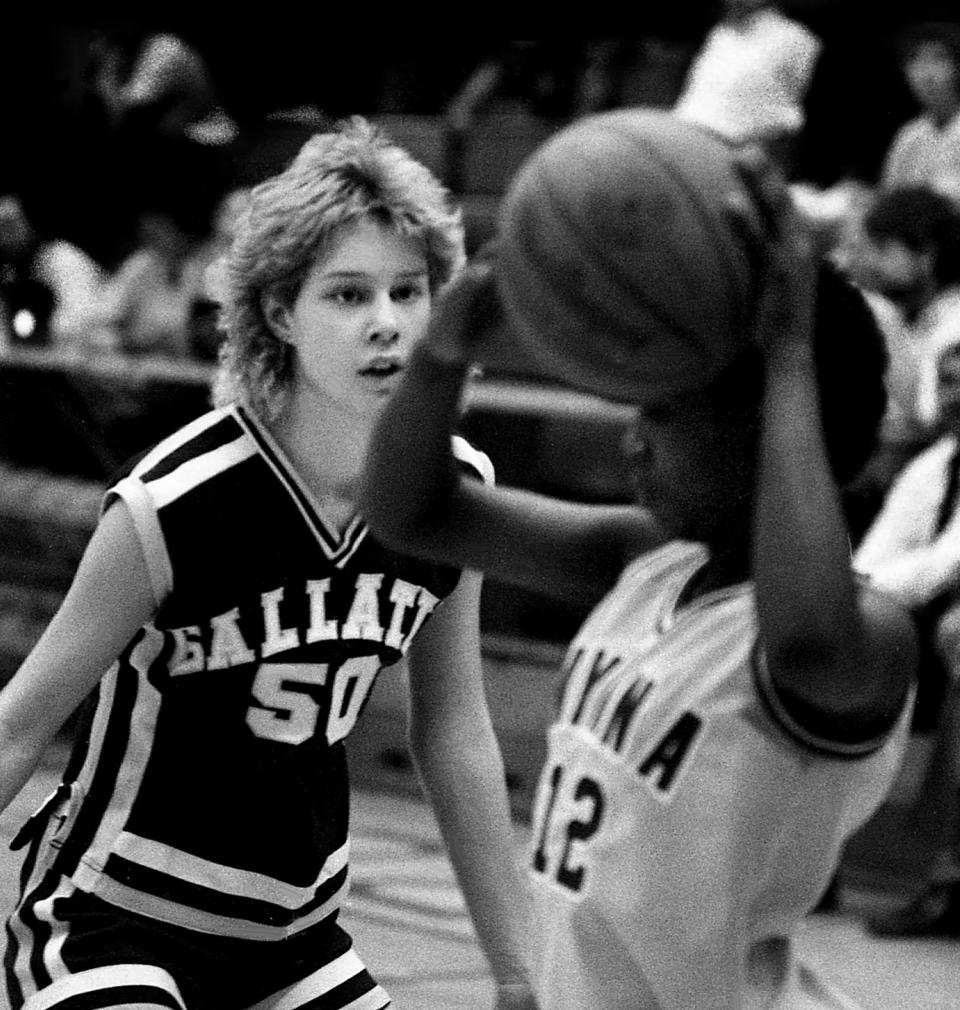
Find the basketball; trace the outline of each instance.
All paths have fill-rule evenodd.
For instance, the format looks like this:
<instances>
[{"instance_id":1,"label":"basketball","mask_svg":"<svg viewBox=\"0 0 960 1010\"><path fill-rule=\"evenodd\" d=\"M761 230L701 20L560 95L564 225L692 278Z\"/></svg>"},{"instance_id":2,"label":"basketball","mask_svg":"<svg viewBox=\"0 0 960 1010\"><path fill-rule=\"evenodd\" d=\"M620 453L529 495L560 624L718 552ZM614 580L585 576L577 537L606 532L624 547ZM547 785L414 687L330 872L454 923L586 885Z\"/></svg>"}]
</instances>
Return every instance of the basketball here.
<instances>
[{"instance_id":1,"label":"basketball","mask_svg":"<svg viewBox=\"0 0 960 1010\"><path fill-rule=\"evenodd\" d=\"M530 359L549 377L605 398L627 402L702 387L747 343L763 247L763 221L734 165L735 149L716 136L663 110L630 109L586 117L559 131L528 158L518 171L501 205L496 276L509 330Z\"/></svg>"}]
</instances>

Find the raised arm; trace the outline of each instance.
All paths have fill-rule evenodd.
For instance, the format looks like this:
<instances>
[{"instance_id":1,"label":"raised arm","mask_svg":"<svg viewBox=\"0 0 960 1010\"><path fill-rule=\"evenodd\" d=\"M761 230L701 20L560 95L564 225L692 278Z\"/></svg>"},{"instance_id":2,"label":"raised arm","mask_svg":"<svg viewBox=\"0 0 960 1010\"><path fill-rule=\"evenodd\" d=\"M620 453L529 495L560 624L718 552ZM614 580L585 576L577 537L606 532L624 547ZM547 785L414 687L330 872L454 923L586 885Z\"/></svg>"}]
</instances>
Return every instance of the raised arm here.
<instances>
[{"instance_id":1,"label":"raised arm","mask_svg":"<svg viewBox=\"0 0 960 1010\"><path fill-rule=\"evenodd\" d=\"M427 338L414 351L403 380L380 418L368 456L361 507L378 536L400 548L485 573L535 590L582 601L594 600L611 585L627 558L660 542L658 535L634 507L580 505L517 489L484 486L459 474L451 455L450 440L460 415L461 399L471 360L482 352L480 345L497 313L492 273L486 262L470 265L436 306Z\"/></svg>"},{"instance_id":2,"label":"raised arm","mask_svg":"<svg viewBox=\"0 0 960 1010\"><path fill-rule=\"evenodd\" d=\"M782 234L773 251L759 326L767 360L755 518L753 563L761 635L769 677L780 700L807 729L817 724L824 738L860 744L888 729L901 709L913 669L914 646L907 614L890 600L857 585L852 574L848 534L824 441L813 345L814 305L817 271L808 235L784 207Z\"/></svg>"},{"instance_id":3,"label":"raised arm","mask_svg":"<svg viewBox=\"0 0 960 1010\"><path fill-rule=\"evenodd\" d=\"M144 558L125 504L115 503L101 520L85 552L65 600L36 645L0 695L0 810L5 809L30 777L48 743L74 709L86 697L139 628L149 619L155 607Z\"/></svg>"}]
</instances>

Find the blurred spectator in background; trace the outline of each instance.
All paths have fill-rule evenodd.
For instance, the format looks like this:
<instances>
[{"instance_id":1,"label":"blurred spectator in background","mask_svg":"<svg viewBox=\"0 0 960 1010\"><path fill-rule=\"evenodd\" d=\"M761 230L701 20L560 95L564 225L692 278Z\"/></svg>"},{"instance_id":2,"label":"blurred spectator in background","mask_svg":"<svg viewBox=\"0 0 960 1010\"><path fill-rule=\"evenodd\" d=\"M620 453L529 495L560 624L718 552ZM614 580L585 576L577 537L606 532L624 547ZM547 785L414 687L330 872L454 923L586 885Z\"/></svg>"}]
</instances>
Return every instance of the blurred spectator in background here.
<instances>
[{"instance_id":1,"label":"blurred spectator in background","mask_svg":"<svg viewBox=\"0 0 960 1010\"><path fill-rule=\"evenodd\" d=\"M193 260L201 275L202 289L193 300L187 325L189 351L194 360L210 362L216 361L223 334L219 325L220 304L225 287L226 255L231 247L239 220L249 206L250 188L237 188L227 193L218 204L213 216L213 226L210 235L194 252Z\"/></svg>"},{"instance_id":2,"label":"blurred spectator in background","mask_svg":"<svg viewBox=\"0 0 960 1010\"><path fill-rule=\"evenodd\" d=\"M855 264L871 255L863 228L865 215L879 194L908 186L929 186L960 204L960 25L943 22L927 22L914 25L899 36L900 66L914 100L920 105L920 113L901 126L886 150L876 184L848 176L823 189L803 183L793 186L794 195L809 219L817 225L841 270L857 269Z\"/></svg>"},{"instance_id":3,"label":"blurred spectator in background","mask_svg":"<svg viewBox=\"0 0 960 1010\"><path fill-rule=\"evenodd\" d=\"M8 346L19 344L46 345L50 340L49 326L55 302L55 296L50 286L40 276L36 260L39 244L36 234L28 222L17 197L12 195L0 196L0 306L3 343Z\"/></svg>"},{"instance_id":4,"label":"blurred spectator in background","mask_svg":"<svg viewBox=\"0 0 960 1010\"><path fill-rule=\"evenodd\" d=\"M582 51L580 42L562 40L508 40L481 59L447 104L443 112L446 152L445 181L455 193L463 190L465 152L469 133L480 115L489 115L524 120L561 121L570 115L579 60Z\"/></svg>"},{"instance_id":5,"label":"blurred spectator in background","mask_svg":"<svg viewBox=\"0 0 960 1010\"><path fill-rule=\"evenodd\" d=\"M19 63L22 84L6 73L4 84L32 92L25 98L31 117L8 118L13 134L5 134L4 166L11 180L4 188L20 195L29 219L42 234L66 238L109 269L114 269L136 240L141 203L139 177L171 159L206 161L213 172L228 173L234 151L232 120L219 104L218 90L202 55L175 31L155 28L141 20L52 15L41 25L37 16L21 41L29 50ZM192 170L170 174L187 199L195 181ZM7 39L7 55L22 39L15 30Z\"/></svg>"},{"instance_id":6,"label":"blurred spectator in background","mask_svg":"<svg viewBox=\"0 0 960 1010\"><path fill-rule=\"evenodd\" d=\"M792 146L805 121L803 102L822 44L809 29L785 15L778 4L764 0L724 0L725 14L710 31L690 70L674 109L679 116L702 125L737 144L760 143L785 166L789 165Z\"/></svg>"},{"instance_id":7,"label":"blurred spectator in background","mask_svg":"<svg viewBox=\"0 0 960 1010\"><path fill-rule=\"evenodd\" d=\"M901 44L901 65L911 92L920 107L920 113L901 127L894 137L883 164L880 183L885 190L908 185L928 185L960 201L960 26L946 23L928 23L916 26L905 35Z\"/></svg>"},{"instance_id":8,"label":"blurred spectator in background","mask_svg":"<svg viewBox=\"0 0 960 1010\"><path fill-rule=\"evenodd\" d=\"M585 43L572 100L571 117L612 109L633 106L667 108L674 104L681 89L696 46L688 40L679 40L660 35L652 34L636 38L604 37L589 40Z\"/></svg>"},{"instance_id":9,"label":"blurred spectator in background","mask_svg":"<svg viewBox=\"0 0 960 1010\"><path fill-rule=\"evenodd\" d=\"M103 316L118 332L120 350L131 355L155 354L184 359L194 357L190 330L198 306L207 301L204 280L212 257L223 251L213 229L213 209L201 205L183 206L180 201L165 201L162 193L145 196L146 205L139 218L139 246L121 264L105 288L102 308Z\"/></svg>"},{"instance_id":10,"label":"blurred spectator in background","mask_svg":"<svg viewBox=\"0 0 960 1010\"><path fill-rule=\"evenodd\" d=\"M960 935L960 688L960 408L960 337L958 333L953 342L942 348L937 367L938 439L909 463L896 480L879 515L855 554L855 567L869 576L876 586L896 596L915 616L920 646L919 684L914 731L936 734L916 805L917 832L930 848L932 858L922 893L904 908L868 918L868 929L879 936Z\"/></svg>"},{"instance_id":11,"label":"blurred spectator in background","mask_svg":"<svg viewBox=\"0 0 960 1010\"><path fill-rule=\"evenodd\" d=\"M62 239L43 240L29 220L17 195L7 194L0 198L0 331L6 347L54 345L84 349L108 349L116 345L116 334L102 318L101 310L106 274L102 267L78 247Z\"/></svg>"},{"instance_id":12,"label":"blurred spectator in background","mask_svg":"<svg viewBox=\"0 0 960 1010\"><path fill-rule=\"evenodd\" d=\"M911 186L880 194L864 216L862 240L857 244L856 253L843 264L849 276L864 290L886 337L889 357L888 378L888 408L880 448L871 465L871 479L876 491L882 495L904 464L931 441L936 414L936 360L941 348L960 340L960 209L944 196L925 186Z\"/></svg>"},{"instance_id":13,"label":"blurred spectator in background","mask_svg":"<svg viewBox=\"0 0 960 1010\"><path fill-rule=\"evenodd\" d=\"M198 51L177 35L169 32L154 32L135 25L102 31L91 45L91 89L100 100L112 125L116 128L175 138L183 137L204 144L226 144L236 138L237 125L221 105L217 88L205 61Z\"/></svg>"},{"instance_id":14,"label":"blurred spectator in background","mask_svg":"<svg viewBox=\"0 0 960 1010\"><path fill-rule=\"evenodd\" d=\"M444 114L448 129L457 132L467 131L476 116L484 112L555 119L566 118L571 110L576 71L582 52L580 43L563 40L509 40L480 61L447 105Z\"/></svg>"}]
</instances>

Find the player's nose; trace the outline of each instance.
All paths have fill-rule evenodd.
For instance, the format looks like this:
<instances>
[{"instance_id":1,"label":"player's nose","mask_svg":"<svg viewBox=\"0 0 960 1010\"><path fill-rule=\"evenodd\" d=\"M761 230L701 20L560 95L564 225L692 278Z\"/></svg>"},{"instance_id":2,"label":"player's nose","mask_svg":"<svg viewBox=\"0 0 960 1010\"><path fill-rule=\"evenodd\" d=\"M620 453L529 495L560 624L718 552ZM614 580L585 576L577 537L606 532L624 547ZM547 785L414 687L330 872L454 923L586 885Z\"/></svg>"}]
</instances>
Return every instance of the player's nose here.
<instances>
[{"instance_id":1,"label":"player's nose","mask_svg":"<svg viewBox=\"0 0 960 1010\"><path fill-rule=\"evenodd\" d=\"M369 341L381 344L392 344L399 339L401 332L399 318L396 306L388 294L386 293L373 300L367 326L367 337Z\"/></svg>"}]
</instances>

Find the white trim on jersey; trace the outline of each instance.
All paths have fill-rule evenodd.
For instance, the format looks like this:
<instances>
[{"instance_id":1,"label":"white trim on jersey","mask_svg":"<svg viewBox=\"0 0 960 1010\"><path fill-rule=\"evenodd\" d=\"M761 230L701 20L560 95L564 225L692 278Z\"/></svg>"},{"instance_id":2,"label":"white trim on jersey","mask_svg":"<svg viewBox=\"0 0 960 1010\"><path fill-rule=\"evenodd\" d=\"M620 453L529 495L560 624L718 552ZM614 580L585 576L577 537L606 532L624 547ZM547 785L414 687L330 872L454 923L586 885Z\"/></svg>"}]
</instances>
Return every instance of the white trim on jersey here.
<instances>
[{"instance_id":1,"label":"white trim on jersey","mask_svg":"<svg viewBox=\"0 0 960 1010\"><path fill-rule=\"evenodd\" d=\"M320 922L338 910L342 905L349 889L347 880L322 904L307 914L284 926L274 926L236 917L218 914L151 894L101 874L90 892L110 903L125 910L174 925L213 935L260 941L279 941Z\"/></svg>"},{"instance_id":2,"label":"white trim on jersey","mask_svg":"<svg viewBox=\"0 0 960 1010\"><path fill-rule=\"evenodd\" d=\"M50 929L53 935L42 947L41 956L43 966L51 978L57 979L66 973L67 969L61 958L60 953L64 937L58 935L53 914L54 903L57 899L69 897L76 889L71 881L64 878L47 898L32 905L31 912L37 922ZM26 1000L25 1006L31 1006L29 994L37 992L37 985L31 966L37 943L35 929L22 920L19 908L10 916L8 927L17 944L17 953L11 970L17 981ZM23 893L29 897L39 884L47 868L43 863L36 867Z\"/></svg>"},{"instance_id":3,"label":"white trim on jersey","mask_svg":"<svg viewBox=\"0 0 960 1010\"><path fill-rule=\"evenodd\" d=\"M149 485L157 510L161 509L216 474L226 471L256 454L256 447L241 436L235 440L185 462L168 474L146 481Z\"/></svg>"},{"instance_id":4,"label":"white trim on jersey","mask_svg":"<svg viewBox=\"0 0 960 1010\"><path fill-rule=\"evenodd\" d=\"M312 974L250 1007L246 1010L295 1010L318 999L367 969L352 948ZM339 1010L379 1010L389 1005L390 999L387 993L377 984L372 989L355 1000L343 1005Z\"/></svg>"},{"instance_id":5,"label":"white trim on jersey","mask_svg":"<svg viewBox=\"0 0 960 1010\"><path fill-rule=\"evenodd\" d=\"M300 908L313 899L318 889L347 866L349 857L349 841L328 856L316 880L310 885L299 887L266 875L222 865L170 846L123 830L118 837L112 851L133 863L177 877L184 881L206 887L212 887L225 894L259 900L294 910Z\"/></svg>"},{"instance_id":6,"label":"white trim on jersey","mask_svg":"<svg viewBox=\"0 0 960 1010\"><path fill-rule=\"evenodd\" d=\"M147 624L144 636L131 653L130 662L139 677L137 703L140 714L128 738L125 752L120 762L109 803L100 821L94 838L82 856L73 878L77 886L84 890L93 891L117 837L127 821L151 752L156 722L161 702L160 692L149 682L146 675L164 644L164 635ZM114 691L120 668L116 663L103 680ZM95 768L100 752L94 752L92 739L84 767ZM102 746L105 735L105 727L97 735ZM112 707L100 704L99 711L109 712Z\"/></svg>"},{"instance_id":7,"label":"white trim on jersey","mask_svg":"<svg viewBox=\"0 0 960 1010\"><path fill-rule=\"evenodd\" d=\"M454 435L451 440L452 444L452 452L457 459L470 465L479 472L484 483L489 484L495 484L495 474L492 462L486 454L476 449L460 436Z\"/></svg>"},{"instance_id":8,"label":"white trim on jersey","mask_svg":"<svg viewBox=\"0 0 960 1010\"><path fill-rule=\"evenodd\" d=\"M228 407L223 407L201 415L164 439L137 462L131 472L132 476L141 476L152 468L158 462L187 443L192 439L213 427L231 412Z\"/></svg>"},{"instance_id":9,"label":"white trim on jersey","mask_svg":"<svg viewBox=\"0 0 960 1010\"><path fill-rule=\"evenodd\" d=\"M47 1010L59 1003L112 988L130 986L149 986L162 990L170 995L180 1007L186 1008L186 1004L174 979L166 970L152 964L122 964L91 969L56 979L52 984L25 1001L23 1010Z\"/></svg>"},{"instance_id":10,"label":"white trim on jersey","mask_svg":"<svg viewBox=\"0 0 960 1010\"><path fill-rule=\"evenodd\" d=\"M118 482L105 496L104 507L116 496L127 504L140 538L156 603L160 605L173 590L173 571L158 518L159 510L216 474L223 472L256 454L257 448L241 435L229 442L185 462L168 474L151 480L144 479L151 467L168 454L221 421L226 412L221 411L198 419L163 442L136 465L130 474Z\"/></svg>"},{"instance_id":11,"label":"white trim on jersey","mask_svg":"<svg viewBox=\"0 0 960 1010\"><path fill-rule=\"evenodd\" d=\"M173 573L160 525L150 495L145 486L137 477L128 476L115 485L106 500L117 497L125 503L132 518L140 541L149 576L155 603L159 606L173 589Z\"/></svg>"},{"instance_id":12,"label":"white trim on jersey","mask_svg":"<svg viewBox=\"0 0 960 1010\"><path fill-rule=\"evenodd\" d=\"M867 757L879 751L890 738L904 711L912 707L912 689L909 695L905 707L892 725L876 736L863 741L844 742L815 733L795 718L779 695L775 681L769 671L764 650L758 646L754 653L754 677L758 692L766 706L770 715L786 735L801 745L825 755L839 758L852 759Z\"/></svg>"}]
</instances>

